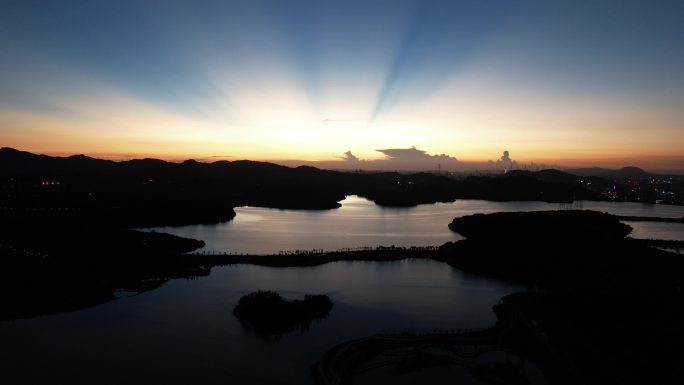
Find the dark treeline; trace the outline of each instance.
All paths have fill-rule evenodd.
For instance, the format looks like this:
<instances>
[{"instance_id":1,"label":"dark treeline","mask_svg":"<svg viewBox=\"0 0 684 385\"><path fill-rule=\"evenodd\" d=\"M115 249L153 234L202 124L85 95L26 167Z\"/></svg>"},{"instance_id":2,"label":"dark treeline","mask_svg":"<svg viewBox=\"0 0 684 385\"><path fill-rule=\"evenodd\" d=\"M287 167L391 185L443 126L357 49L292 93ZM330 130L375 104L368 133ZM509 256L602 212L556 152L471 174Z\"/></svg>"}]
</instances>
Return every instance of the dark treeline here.
<instances>
[{"instance_id":1,"label":"dark treeline","mask_svg":"<svg viewBox=\"0 0 684 385\"><path fill-rule=\"evenodd\" d=\"M129 230L87 231L64 231L60 229L51 230L39 227L35 230L40 232L32 236L25 231L5 231L0 242L0 293L0 320L32 317L81 309L116 299L115 292L122 289L140 293L160 286L170 278L208 275L210 267L200 262L185 259L182 254L203 246L204 242L161 233L146 233Z\"/></svg>"},{"instance_id":2,"label":"dark treeline","mask_svg":"<svg viewBox=\"0 0 684 385\"><path fill-rule=\"evenodd\" d=\"M496 177L471 177L459 180L427 173L403 174L394 172L358 174L323 170L305 166L292 168L261 162L243 161L203 163L190 160L180 163L149 159L115 162L78 155L69 157L52 157L3 148L0 152L0 215L5 219L10 217L30 223L41 221L108 224L140 227L144 226L218 222L231 219L235 215L233 208L239 206L252 206L300 209L336 209L345 195L359 195L385 206L411 206L423 203L446 202L459 198L497 200L537 200L555 202L570 202L575 199L599 199L598 195L587 190L578 184L546 180L525 174Z\"/></svg>"},{"instance_id":3,"label":"dark treeline","mask_svg":"<svg viewBox=\"0 0 684 385\"><path fill-rule=\"evenodd\" d=\"M244 327L255 332L259 336L267 340L277 338L293 330L308 330L312 322L321 320L327 317L333 306L332 302L328 296L320 294L316 295L306 294L302 300L296 300L288 301L282 298L280 294L272 291L258 291L242 296L232 312L241 322Z\"/></svg>"},{"instance_id":4,"label":"dark treeline","mask_svg":"<svg viewBox=\"0 0 684 385\"><path fill-rule=\"evenodd\" d=\"M514 345L537 361L545 363L551 383L564 383L563 375L558 368L571 369L582 381L572 383L605 384L652 384L681 383L684 379L682 372L684 337L684 296L682 292L684 263L679 255L660 250L652 246L681 247L682 242L637 240L626 237L632 228L619 222L621 217L590 211L561 211L555 212L504 213L468 216L454 219L449 228L464 235L467 239L442 246L438 258L462 270L528 284L538 289L510 298L536 335L545 337L540 340L520 335Z\"/></svg>"},{"instance_id":5,"label":"dark treeline","mask_svg":"<svg viewBox=\"0 0 684 385\"><path fill-rule=\"evenodd\" d=\"M289 251L271 255L260 255L217 253L201 253L185 256L193 261L209 266L236 264L247 264L274 267L305 267L316 266L328 263L342 261L379 261L388 262L411 258L413 259L430 258L436 255L440 250L438 246L416 247L388 247L380 246L373 248L345 249L334 251L304 250Z\"/></svg>"}]
</instances>

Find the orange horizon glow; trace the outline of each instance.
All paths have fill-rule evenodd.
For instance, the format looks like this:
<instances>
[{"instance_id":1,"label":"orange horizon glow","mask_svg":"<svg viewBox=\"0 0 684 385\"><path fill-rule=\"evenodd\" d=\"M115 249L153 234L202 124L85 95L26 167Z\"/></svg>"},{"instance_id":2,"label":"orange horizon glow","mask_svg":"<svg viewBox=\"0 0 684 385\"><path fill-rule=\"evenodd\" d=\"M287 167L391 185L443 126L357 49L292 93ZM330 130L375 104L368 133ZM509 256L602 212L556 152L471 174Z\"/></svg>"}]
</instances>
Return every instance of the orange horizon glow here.
<instances>
[{"instance_id":1,"label":"orange horizon glow","mask_svg":"<svg viewBox=\"0 0 684 385\"><path fill-rule=\"evenodd\" d=\"M191 159L207 163L224 160L229 161L247 160L269 162L291 166L299 164L308 164L323 168L352 169L364 168L373 171L373 161L388 159L381 154L367 158L363 158L360 164L348 165L337 156L316 158L309 158L292 156L288 157L259 157L248 154L222 155L215 155L201 152L195 153L148 152L140 153L104 153L81 151L76 149L64 151L51 151L40 147L34 148L9 145L2 144L6 147L10 147L22 151L38 154L59 157L66 157L76 155L84 155L95 158L116 161L151 158L174 162L180 162ZM668 155L656 156L648 154L627 157L617 155L601 157L590 157L586 158L572 157L544 158L543 157L533 158L515 157L515 152L511 151L513 159L517 162L518 168L524 168L544 166L552 168L585 168L596 167L616 169L629 166L635 166L650 171L660 171L675 172L684 160L684 156L674 153ZM459 158L459 162L463 163L464 171L473 171L477 169L482 169L482 164L491 160L496 160L498 153L488 157ZM471 168L467 167L472 164Z\"/></svg>"},{"instance_id":2,"label":"orange horizon glow","mask_svg":"<svg viewBox=\"0 0 684 385\"><path fill-rule=\"evenodd\" d=\"M513 98L500 89L488 90L470 84L477 78L455 81L423 103L403 108L373 122L363 119L369 101L341 99L319 112L297 92L296 87L263 90L258 94L246 91L239 114L191 114L177 111L166 106L97 87L92 98L65 97L60 100L60 113L0 107L0 145L36 153L59 156L79 154L115 160L154 158L176 161L199 159L204 161L245 159L274 162L291 161L326 162L338 160L347 151L364 160L384 159L376 150L382 148L406 148L414 146L431 154L445 154L465 163L495 160L507 149L519 164L544 164L560 167L603 167L616 168L633 165L652 170L684 170L684 118L653 108L637 108L626 103L599 107L590 102L567 101L563 103L546 101L541 97ZM268 105L258 104L257 100L268 100ZM345 119L326 118L339 115Z\"/></svg>"}]
</instances>

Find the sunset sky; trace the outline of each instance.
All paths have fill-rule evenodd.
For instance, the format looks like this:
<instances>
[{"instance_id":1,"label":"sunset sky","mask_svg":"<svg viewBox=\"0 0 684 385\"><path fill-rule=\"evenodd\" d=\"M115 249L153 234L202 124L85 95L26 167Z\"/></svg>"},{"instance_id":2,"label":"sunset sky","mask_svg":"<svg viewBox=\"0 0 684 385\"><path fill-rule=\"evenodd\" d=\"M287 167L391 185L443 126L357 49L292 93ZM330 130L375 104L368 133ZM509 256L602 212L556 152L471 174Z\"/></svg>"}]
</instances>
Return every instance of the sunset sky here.
<instances>
[{"instance_id":1,"label":"sunset sky","mask_svg":"<svg viewBox=\"0 0 684 385\"><path fill-rule=\"evenodd\" d=\"M430 154L445 154L463 161L498 159L505 149L519 162L540 162L570 166L639 166L652 170L684 171L684 1L573 1L401 1L284 1L139 1L60 1L0 0L0 146L56 155L80 153L116 159L137 157L327 161L342 158L347 151L364 160L384 157L377 149L415 147Z\"/></svg>"}]
</instances>

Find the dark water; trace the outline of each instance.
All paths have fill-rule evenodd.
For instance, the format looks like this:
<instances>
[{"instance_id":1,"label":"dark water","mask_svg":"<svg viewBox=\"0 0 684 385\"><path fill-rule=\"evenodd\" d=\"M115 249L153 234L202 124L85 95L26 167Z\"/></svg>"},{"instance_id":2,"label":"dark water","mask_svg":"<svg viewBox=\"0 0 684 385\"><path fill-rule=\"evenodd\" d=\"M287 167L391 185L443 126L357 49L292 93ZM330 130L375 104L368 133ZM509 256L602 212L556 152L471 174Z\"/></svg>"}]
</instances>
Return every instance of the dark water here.
<instances>
[{"instance_id":1,"label":"dark water","mask_svg":"<svg viewBox=\"0 0 684 385\"><path fill-rule=\"evenodd\" d=\"M349 195L340 209L323 211L283 210L249 207L236 208L237 215L232 221L220 224L157 228L156 230L203 240L208 244L203 250L217 252L233 252L259 254L274 253L283 250L314 249L334 250L347 247L382 246L419 246L440 245L448 241L459 240L460 236L450 231L447 226L454 217L473 214L512 211L554 210L571 208L588 209L619 215L684 218L684 206L631 203L601 202L579 202L571 206L540 202L496 202L476 200L458 200L452 203L442 203L406 208L382 208L363 198ZM632 222L635 238L684 239L684 224L644 222ZM266 235L269 241L264 241Z\"/></svg>"},{"instance_id":2,"label":"dark water","mask_svg":"<svg viewBox=\"0 0 684 385\"><path fill-rule=\"evenodd\" d=\"M34 319L0 323L0 365L5 383L49 384L56 383L83 384L201 383L210 384L311 384L308 368L328 349L339 343L381 332L424 331L487 327L496 320L490 308L504 295L525 288L463 273L442 263L428 260L405 260L396 262L339 262L311 268L272 268L241 265L215 269L209 277L192 280L173 280L157 290L133 297L123 293L120 299L101 306L77 312ZM308 332L292 332L275 341L266 341L245 330L231 312L240 296L258 289L276 289L288 298L301 298L304 293L326 293L333 299L334 306L328 318L312 325Z\"/></svg>"},{"instance_id":3,"label":"dark water","mask_svg":"<svg viewBox=\"0 0 684 385\"><path fill-rule=\"evenodd\" d=\"M342 342L382 332L423 331L489 327L496 320L491 308L504 295L527 288L463 273L445 264L427 260L405 260L396 262L340 262L309 268L272 268L243 265L215 268L210 276L194 280L173 280L156 290L136 296L123 292L118 300L96 307L71 313L0 323L0 377L3 384L155 384L310 384L309 368L326 350ZM316 248L330 250L349 247L388 245L437 245L460 238L448 230L447 225L453 217L480 212L562 209L568 207L538 202L515 202L457 201L451 204L424 205L407 209L383 209L359 197L348 197L341 209L321 212L240 208L234 221L212 226L188 226L161 230L208 241L207 250L260 253ZM335 304L329 316L306 331L296 331L269 342L244 329L231 312L241 295L258 290L277 290L287 298L300 298L306 293L327 293ZM684 208L675 206L585 202L579 207L626 215L684 217ZM635 236L681 239L683 233L681 225L636 222ZM436 368L429 383L478 383L463 370ZM359 377L360 383L380 383L376 372ZM401 383L421 382L421 377L404 377Z\"/></svg>"}]
</instances>

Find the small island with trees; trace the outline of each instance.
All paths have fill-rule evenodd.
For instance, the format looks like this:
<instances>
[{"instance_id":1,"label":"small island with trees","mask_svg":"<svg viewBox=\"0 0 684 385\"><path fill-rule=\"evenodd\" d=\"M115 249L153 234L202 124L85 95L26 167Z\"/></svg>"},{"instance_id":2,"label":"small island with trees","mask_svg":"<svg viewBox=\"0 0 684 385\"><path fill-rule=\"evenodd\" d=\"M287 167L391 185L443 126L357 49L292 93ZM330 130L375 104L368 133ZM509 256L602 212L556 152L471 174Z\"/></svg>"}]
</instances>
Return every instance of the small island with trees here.
<instances>
[{"instance_id":1,"label":"small island with trees","mask_svg":"<svg viewBox=\"0 0 684 385\"><path fill-rule=\"evenodd\" d=\"M276 338L295 329L307 330L313 321L319 321L327 317L334 304L327 295L320 294L316 295L306 294L303 300L297 300L287 301L278 293L271 291L263 291L259 290L241 297L233 312L245 327L253 331L259 336L267 339Z\"/></svg>"}]
</instances>

